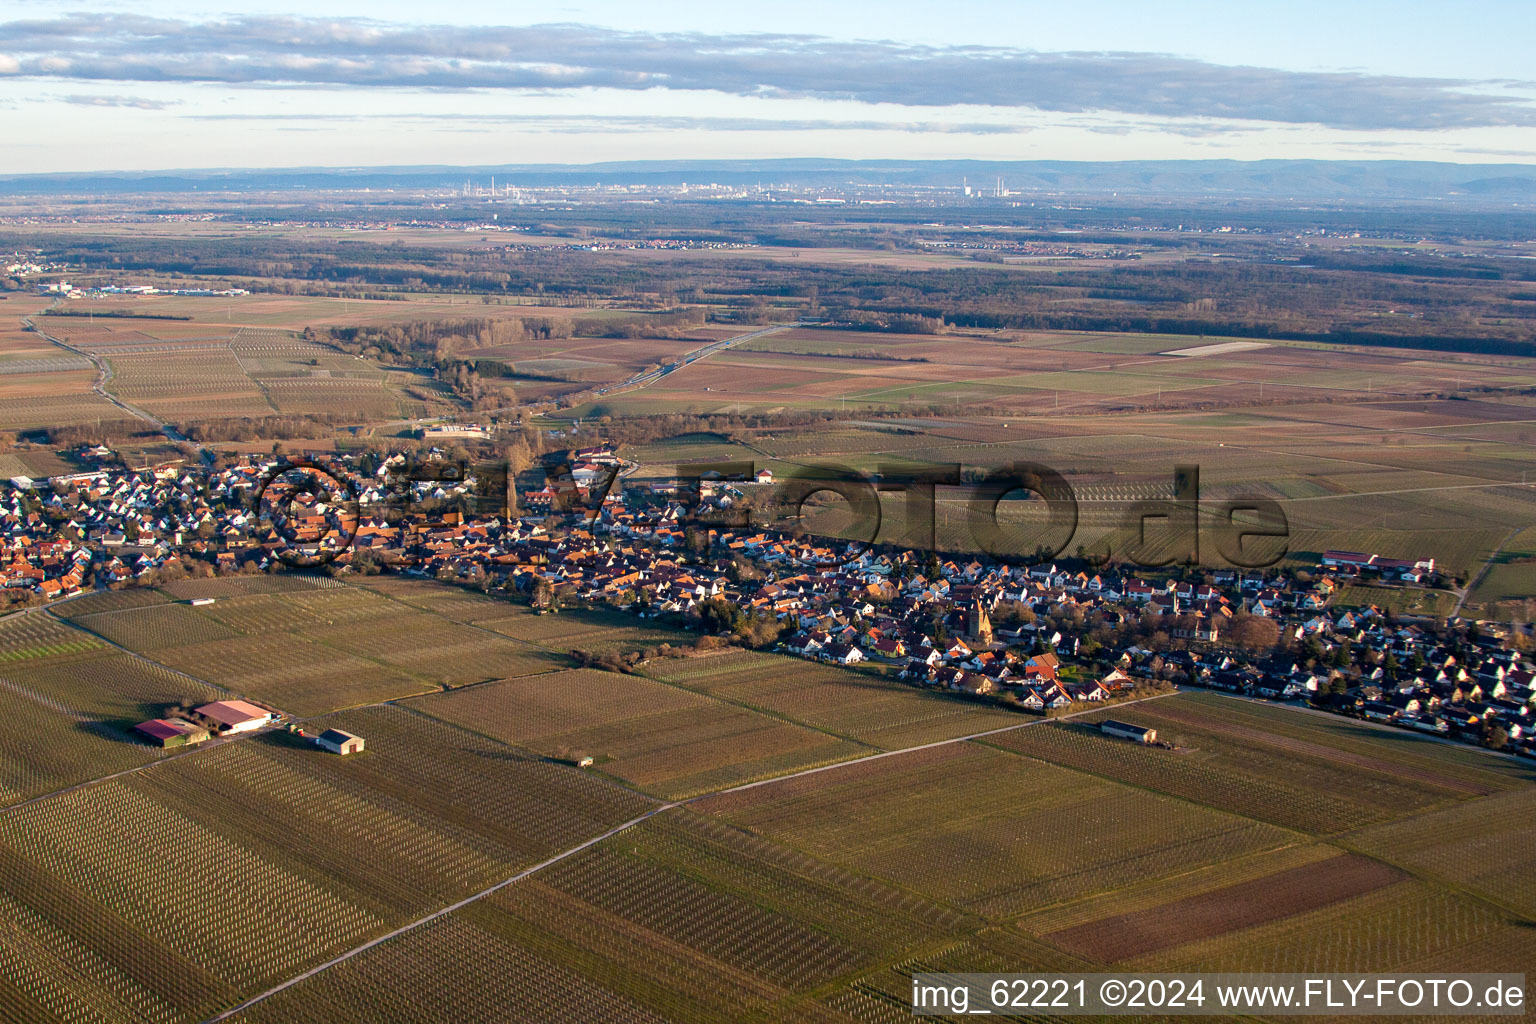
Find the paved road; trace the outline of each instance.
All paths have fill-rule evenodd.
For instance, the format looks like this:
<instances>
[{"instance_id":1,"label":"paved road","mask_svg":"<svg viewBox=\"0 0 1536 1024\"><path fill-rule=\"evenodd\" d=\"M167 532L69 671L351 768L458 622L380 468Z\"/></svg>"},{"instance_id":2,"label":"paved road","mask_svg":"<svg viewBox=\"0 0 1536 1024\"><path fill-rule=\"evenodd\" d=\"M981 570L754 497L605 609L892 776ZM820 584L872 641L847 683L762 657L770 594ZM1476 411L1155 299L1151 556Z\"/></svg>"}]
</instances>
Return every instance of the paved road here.
<instances>
[{"instance_id":1,"label":"paved road","mask_svg":"<svg viewBox=\"0 0 1536 1024\"><path fill-rule=\"evenodd\" d=\"M644 387L683 367L715 353L752 340L796 326L801 326L798 322L794 324L773 326L715 342L688 353L679 360L650 371L635 375L625 381L594 390L594 394L600 396Z\"/></svg>"}]
</instances>

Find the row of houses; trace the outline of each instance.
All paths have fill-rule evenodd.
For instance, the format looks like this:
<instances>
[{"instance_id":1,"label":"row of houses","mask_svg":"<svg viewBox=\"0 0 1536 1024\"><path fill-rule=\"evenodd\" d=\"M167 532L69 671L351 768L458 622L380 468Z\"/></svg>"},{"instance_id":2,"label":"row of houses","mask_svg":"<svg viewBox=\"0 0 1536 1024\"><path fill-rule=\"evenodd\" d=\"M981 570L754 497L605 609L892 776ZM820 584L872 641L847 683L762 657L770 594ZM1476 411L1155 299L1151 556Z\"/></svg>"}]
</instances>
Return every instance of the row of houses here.
<instances>
[{"instance_id":1,"label":"row of houses","mask_svg":"<svg viewBox=\"0 0 1536 1024\"><path fill-rule=\"evenodd\" d=\"M0 541L24 551L17 578L41 564L44 579L63 580L72 567L89 564L101 582L128 580L175 564L266 567L284 545L328 546L342 566L365 554L405 571L553 600L619 606L647 616L697 617L706 604L722 602L775 627L785 652L844 665L879 663L912 682L1044 709L1110 698L1148 678L1169 678L1264 696L1321 700L1378 718L1393 704L1396 722L1430 714L1451 733L1464 721L1480 729L1497 722L1518 748L1527 745L1528 667L1507 644L1457 648L1423 625L1397 623L1375 609L1337 609L1331 603L1341 581L1365 565L1329 554L1316 577L1220 570L1204 576L1159 576L1062 564L1019 566L905 550L879 551L758 530L694 526L696 494L615 489L594 508L540 508L515 516L467 513L477 482L467 479L399 479L404 457L339 457L327 465L359 497L353 519L304 494L281 529L257 515L252 499L275 465L257 459L210 471L185 467L107 471L55 491L10 492L0 499ZM1284 649L1311 652L1286 664L1245 652L1233 638L1252 620L1267 620ZM599 447L566 454L562 464L607 474L623 465L611 449ZM1084 651L1085 627L1141 638L1118 649ZM703 488L711 508L729 507L741 490L724 482ZM416 514L411 503L433 498L440 511ZM1485 676L1513 675L1498 695ZM1413 567L1433 571L1426 558Z\"/></svg>"}]
</instances>

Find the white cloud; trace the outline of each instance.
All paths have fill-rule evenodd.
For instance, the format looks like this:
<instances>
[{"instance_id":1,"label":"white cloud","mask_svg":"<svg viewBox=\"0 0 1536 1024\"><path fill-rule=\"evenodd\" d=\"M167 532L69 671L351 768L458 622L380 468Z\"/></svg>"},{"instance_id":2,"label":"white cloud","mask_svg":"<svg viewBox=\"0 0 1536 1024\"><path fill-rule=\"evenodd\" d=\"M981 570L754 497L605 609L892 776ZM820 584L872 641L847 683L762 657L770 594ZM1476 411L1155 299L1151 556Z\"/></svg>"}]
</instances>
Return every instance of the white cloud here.
<instances>
[{"instance_id":1,"label":"white cloud","mask_svg":"<svg viewBox=\"0 0 1536 1024\"><path fill-rule=\"evenodd\" d=\"M1525 95L1467 80L1230 66L1158 53L1065 51L1048 52L989 46L927 46L885 41L846 41L804 34L647 33L568 24L524 26L406 25L356 19L245 17L203 22L125 14L76 15L0 23L0 32L24 74L84 81L251 84L476 90L648 89L920 107L972 106L1079 113L1095 111L1158 118L1203 118L1374 131L1536 126L1536 108Z\"/></svg>"}]
</instances>

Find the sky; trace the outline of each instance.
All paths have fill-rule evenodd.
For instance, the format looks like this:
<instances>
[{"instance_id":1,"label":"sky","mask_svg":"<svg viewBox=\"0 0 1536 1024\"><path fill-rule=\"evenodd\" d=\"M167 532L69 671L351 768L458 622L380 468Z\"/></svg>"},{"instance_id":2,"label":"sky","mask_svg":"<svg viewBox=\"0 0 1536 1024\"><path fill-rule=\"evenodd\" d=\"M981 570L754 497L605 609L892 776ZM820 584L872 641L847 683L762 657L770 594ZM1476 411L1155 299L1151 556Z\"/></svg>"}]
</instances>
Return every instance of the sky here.
<instances>
[{"instance_id":1,"label":"sky","mask_svg":"<svg viewBox=\"0 0 1536 1024\"><path fill-rule=\"evenodd\" d=\"M1076 0L946 3L777 0L766 4L594 2L559 3L246 0L237 8L175 0L7 0L0 4L0 174L173 168L581 163L614 160L802 157L1013 160L1258 159L1400 159L1536 164L1536 76L1528 52L1536 33L1536 3L1271 0Z\"/></svg>"}]
</instances>

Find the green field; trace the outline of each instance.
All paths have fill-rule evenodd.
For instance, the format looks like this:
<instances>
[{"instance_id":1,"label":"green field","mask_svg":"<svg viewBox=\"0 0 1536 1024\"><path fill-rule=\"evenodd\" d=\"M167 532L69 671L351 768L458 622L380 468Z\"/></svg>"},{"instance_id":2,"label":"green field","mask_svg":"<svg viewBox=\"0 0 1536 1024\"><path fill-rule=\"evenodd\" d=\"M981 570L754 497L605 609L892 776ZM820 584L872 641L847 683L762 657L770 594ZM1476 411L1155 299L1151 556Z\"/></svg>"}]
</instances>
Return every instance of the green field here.
<instances>
[{"instance_id":1,"label":"green field","mask_svg":"<svg viewBox=\"0 0 1536 1024\"><path fill-rule=\"evenodd\" d=\"M1331 603L1334 608L1361 608L1373 606L1392 614L1404 614L1434 617L1448 615L1454 611L1457 601L1456 596L1448 591L1394 586L1349 585L1344 587L1336 594Z\"/></svg>"}]
</instances>

